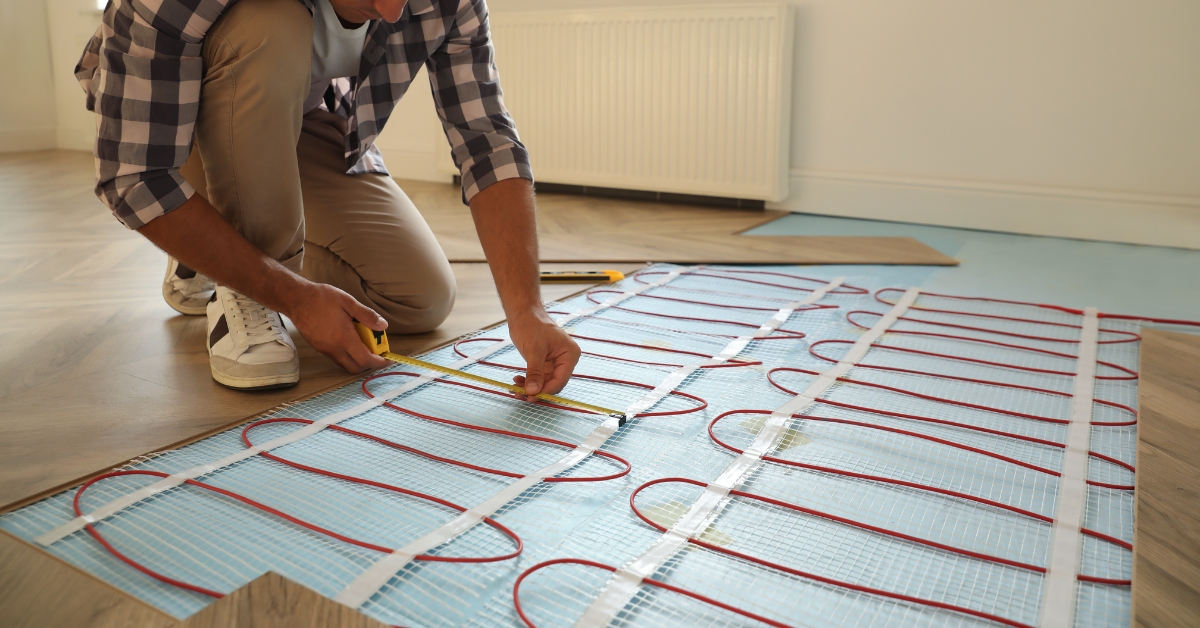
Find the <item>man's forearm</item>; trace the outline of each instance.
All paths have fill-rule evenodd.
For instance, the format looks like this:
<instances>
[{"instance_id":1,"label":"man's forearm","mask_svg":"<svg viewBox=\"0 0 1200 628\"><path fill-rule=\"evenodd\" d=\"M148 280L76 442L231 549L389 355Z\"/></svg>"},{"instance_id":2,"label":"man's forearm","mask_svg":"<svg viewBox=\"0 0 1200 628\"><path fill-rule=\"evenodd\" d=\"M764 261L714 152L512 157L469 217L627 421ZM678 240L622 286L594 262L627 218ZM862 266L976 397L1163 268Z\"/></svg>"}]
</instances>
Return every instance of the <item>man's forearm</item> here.
<instances>
[{"instance_id":1,"label":"man's forearm","mask_svg":"<svg viewBox=\"0 0 1200 628\"><path fill-rule=\"evenodd\" d=\"M541 392L558 393L567 383L580 355L580 348L547 314L541 302L535 201L531 182L523 179L508 179L492 184L472 198L471 208L476 227L508 319L509 334L514 344L526 361L526 374L514 376L514 381L525 388L528 395L535 395Z\"/></svg>"},{"instance_id":2,"label":"man's forearm","mask_svg":"<svg viewBox=\"0 0 1200 628\"><path fill-rule=\"evenodd\" d=\"M545 317L540 292L535 200L531 183L524 179L509 179L492 184L472 198L471 209L476 228L496 284L507 317L511 320L530 316Z\"/></svg>"},{"instance_id":3,"label":"man's forearm","mask_svg":"<svg viewBox=\"0 0 1200 628\"><path fill-rule=\"evenodd\" d=\"M137 231L187 266L202 273L271 309L286 315L313 347L353 373L386 365L386 360L370 353L358 338L352 323L356 320L377 331L385 330L387 324L377 313L336 288L304 279L262 253L229 224L204 198L197 194L178 208L151 221Z\"/></svg>"},{"instance_id":4,"label":"man's forearm","mask_svg":"<svg viewBox=\"0 0 1200 628\"><path fill-rule=\"evenodd\" d=\"M199 194L195 194L178 208L151 221L138 230L142 235L185 265L212 278L219 284L228 286L254 299L268 308L287 313L290 308L290 296L298 292L306 281L254 247L238 232Z\"/></svg>"}]
</instances>

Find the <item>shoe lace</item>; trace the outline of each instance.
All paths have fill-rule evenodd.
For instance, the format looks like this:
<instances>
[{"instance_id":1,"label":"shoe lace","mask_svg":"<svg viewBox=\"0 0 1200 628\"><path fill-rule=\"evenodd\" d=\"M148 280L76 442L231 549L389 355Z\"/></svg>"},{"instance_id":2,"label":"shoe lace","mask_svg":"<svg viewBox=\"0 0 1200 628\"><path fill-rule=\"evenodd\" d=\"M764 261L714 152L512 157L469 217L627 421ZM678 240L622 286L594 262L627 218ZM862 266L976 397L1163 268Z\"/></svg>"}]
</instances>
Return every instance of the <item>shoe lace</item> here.
<instances>
[{"instance_id":1,"label":"shoe lace","mask_svg":"<svg viewBox=\"0 0 1200 628\"><path fill-rule=\"evenodd\" d=\"M236 292L230 291L233 303L237 309L248 345L262 344L276 340L283 331L276 326L277 319L273 312L264 306L249 298Z\"/></svg>"}]
</instances>

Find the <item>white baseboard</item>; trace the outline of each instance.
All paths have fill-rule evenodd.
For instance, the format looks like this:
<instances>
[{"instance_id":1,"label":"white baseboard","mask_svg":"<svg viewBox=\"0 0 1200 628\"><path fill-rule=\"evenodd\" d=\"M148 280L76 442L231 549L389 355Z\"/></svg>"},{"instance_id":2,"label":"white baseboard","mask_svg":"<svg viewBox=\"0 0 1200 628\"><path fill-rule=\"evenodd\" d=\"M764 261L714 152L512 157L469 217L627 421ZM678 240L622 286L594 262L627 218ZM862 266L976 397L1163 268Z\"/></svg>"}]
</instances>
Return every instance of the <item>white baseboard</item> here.
<instances>
[{"instance_id":1,"label":"white baseboard","mask_svg":"<svg viewBox=\"0 0 1200 628\"><path fill-rule=\"evenodd\" d=\"M452 176L440 171L437 166L436 154L432 151L420 151L380 147L387 168L392 177L399 179L407 179L448 183L452 180Z\"/></svg>"},{"instance_id":2,"label":"white baseboard","mask_svg":"<svg viewBox=\"0 0 1200 628\"><path fill-rule=\"evenodd\" d=\"M804 170L791 171L791 195L782 202L766 204L768 208L815 214L905 222L1036 235L1200 249L1200 197L1119 193L1093 190L1006 185L980 182L865 175Z\"/></svg>"},{"instance_id":3,"label":"white baseboard","mask_svg":"<svg viewBox=\"0 0 1200 628\"><path fill-rule=\"evenodd\" d=\"M20 129L0 130L0 152L20 152L52 149L56 147L56 130L52 127L37 129Z\"/></svg>"}]
</instances>

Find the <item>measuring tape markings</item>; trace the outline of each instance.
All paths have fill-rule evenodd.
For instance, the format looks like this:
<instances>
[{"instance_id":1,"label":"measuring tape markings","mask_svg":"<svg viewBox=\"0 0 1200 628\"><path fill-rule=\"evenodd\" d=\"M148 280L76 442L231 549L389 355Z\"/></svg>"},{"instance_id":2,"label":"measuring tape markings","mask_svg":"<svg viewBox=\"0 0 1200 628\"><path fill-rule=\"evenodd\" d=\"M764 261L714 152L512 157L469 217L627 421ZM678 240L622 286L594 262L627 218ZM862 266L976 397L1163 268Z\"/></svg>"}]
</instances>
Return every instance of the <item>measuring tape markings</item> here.
<instances>
[{"instance_id":1,"label":"measuring tape markings","mask_svg":"<svg viewBox=\"0 0 1200 628\"><path fill-rule=\"evenodd\" d=\"M435 371L451 376L458 377L482 383L520 395L525 395L525 388L514 384L510 384L479 375L389 352L379 354L386 359L399 363ZM612 416L621 420L624 425L624 415L614 410L558 396L544 393L539 393L532 398L565 406L583 409L596 414Z\"/></svg>"},{"instance_id":2,"label":"measuring tape markings","mask_svg":"<svg viewBox=\"0 0 1200 628\"><path fill-rule=\"evenodd\" d=\"M814 380L804 391L790 399L773 412L756 435L751 445L735 458L655 544L624 567L619 568L575 624L576 628L598 628L606 625L632 600L643 580L651 576L694 537L708 528L728 502L729 491L738 486L761 462L762 456L775 450L782 440L785 427L792 416L808 407L864 356L873 344L915 301L919 292L913 287L869 330L861 336L841 360ZM819 298L842 282L838 278L813 296Z\"/></svg>"}]
</instances>

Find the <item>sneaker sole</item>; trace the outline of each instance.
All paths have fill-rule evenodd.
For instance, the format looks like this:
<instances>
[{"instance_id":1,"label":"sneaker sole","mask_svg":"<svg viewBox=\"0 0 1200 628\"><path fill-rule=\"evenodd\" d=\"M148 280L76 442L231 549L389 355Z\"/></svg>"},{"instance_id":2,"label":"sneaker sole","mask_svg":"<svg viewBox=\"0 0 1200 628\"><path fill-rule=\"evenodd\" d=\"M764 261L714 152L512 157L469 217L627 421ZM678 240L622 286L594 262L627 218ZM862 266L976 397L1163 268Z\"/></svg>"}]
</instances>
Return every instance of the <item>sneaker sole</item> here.
<instances>
[{"instance_id":1,"label":"sneaker sole","mask_svg":"<svg viewBox=\"0 0 1200 628\"><path fill-rule=\"evenodd\" d=\"M169 306L176 311L182 314L192 316L206 315L206 306L188 307L179 302L173 297L177 294L170 285L164 282L162 289L164 299Z\"/></svg>"},{"instance_id":2,"label":"sneaker sole","mask_svg":"<svg viewBox=\"0 0 1200 628\"><path fill-rule=\"evenodd\" d=\"M183 305L177 293L169 282L171 265L168 264L167 274L164 278L162 285L162 293L164 300L171 308L184 315L197 316L206 314L206 304L194 307Z\"/></svg>"},{"instance_id":3,"label":"sneaker sole","mask_svg":"<svg viewBox=\"0 0 1200 628\"><path fill-rule=\"evenodd\" d=\"M291 387L299 383L299 373L294 373L268 376L248 377L240 377L223 374L210 366L212 378L218 383L228 388L239 390L258 390Z\"/></svg>"}]
</instances>

